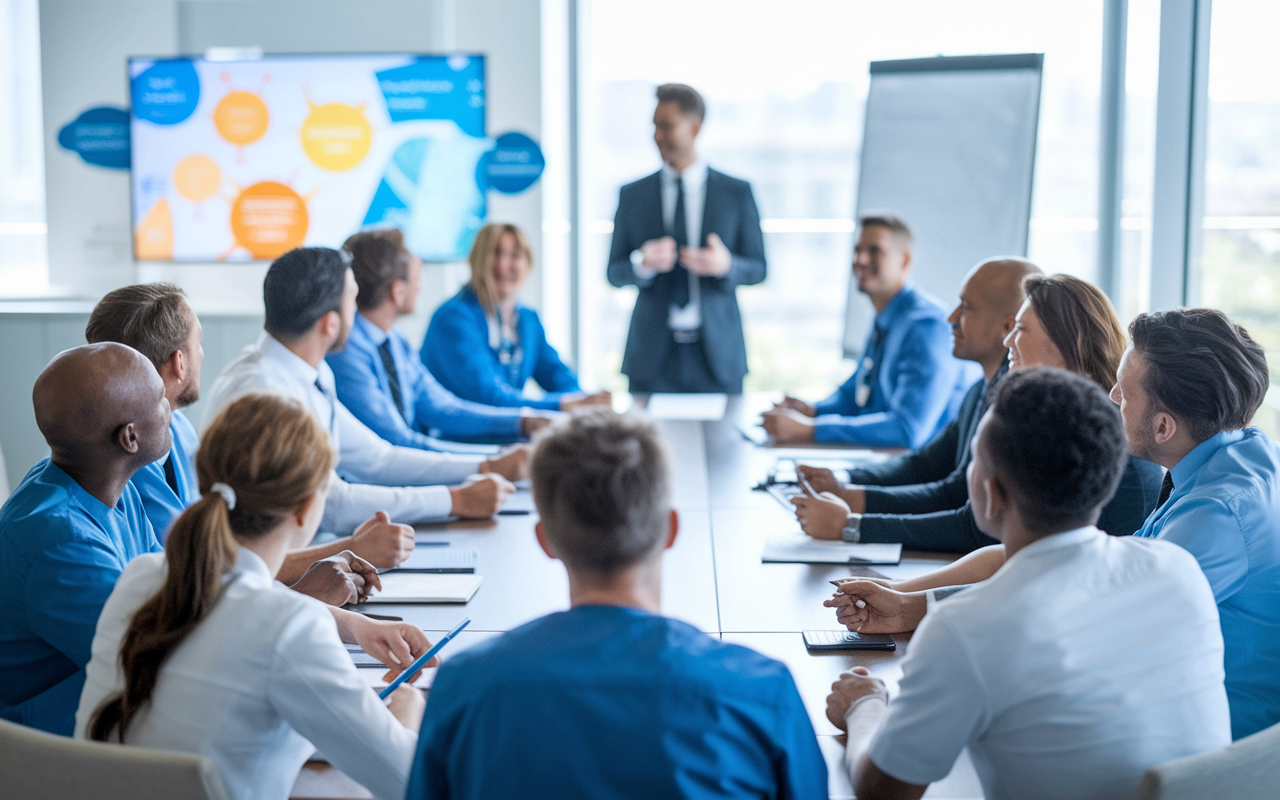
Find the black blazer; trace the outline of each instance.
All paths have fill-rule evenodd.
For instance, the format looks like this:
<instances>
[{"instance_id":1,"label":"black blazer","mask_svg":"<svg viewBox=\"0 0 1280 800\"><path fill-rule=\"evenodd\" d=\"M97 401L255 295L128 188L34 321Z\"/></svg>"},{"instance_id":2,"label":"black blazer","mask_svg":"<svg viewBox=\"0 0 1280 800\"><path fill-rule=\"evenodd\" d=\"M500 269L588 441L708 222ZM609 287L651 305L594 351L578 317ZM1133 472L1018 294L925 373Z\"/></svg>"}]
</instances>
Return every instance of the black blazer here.
<instances>
[{"instance_id":1,"label":"black blazer","mask_svg":"<svg viewBox=\"0 0 1280 800\"><path fill-rule=\"evenodd\" d=\"M701 339L712 373L722 384L737 383L747 372L746 350L735 286L759 284L766 278L767 269L758 212L749 183L708 168L705 190L705 204L698 246L705 246L708 234L715 232L733 255L730 270L724 277L699 277L702 322ZM684 276L680 270L659 274L644 282L636 276L629 255L646 241L664 236L660 171L621 188L607 273L612 286L636 285L640 289L632 317L621 371L634 381L650 383L657 379L673 341L667 327L675 280Z\"/></svg>"}]
</instances>

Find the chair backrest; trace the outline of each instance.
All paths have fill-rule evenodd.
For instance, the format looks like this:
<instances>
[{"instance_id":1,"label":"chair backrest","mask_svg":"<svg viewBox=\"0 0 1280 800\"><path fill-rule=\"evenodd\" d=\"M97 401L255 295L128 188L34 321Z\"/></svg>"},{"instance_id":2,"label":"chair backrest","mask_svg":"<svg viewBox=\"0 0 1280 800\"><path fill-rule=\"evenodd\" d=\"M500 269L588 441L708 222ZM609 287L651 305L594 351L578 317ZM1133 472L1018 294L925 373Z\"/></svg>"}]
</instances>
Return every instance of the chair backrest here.
<instances>
[{"instance_id":1,"label":"chair backrest","mask_svg":"<svg viewBox=\"0 0 1280 800\"><path fill-rule=\"evenodd\" d=\"M1177 759L1148 769L1139 788L1135 800L1201 800L1205 798L1229 798L1233 800L1274 800L1280 790L1280 723L1218 750Z\"/></svg>"},{"instance_id":2,"label":"chair backrest","mask_svg":"<svg viewBox=\"0 0 1280 800\"><path fill-rule=\"evenodd\" d=\"M64 800L68 798L94 798L98 800L228 800L214 763L208 757L113 744L77 740L40 731L0 719L0 782L5 796L30 800Z\"/></svg>"}]
</instances>

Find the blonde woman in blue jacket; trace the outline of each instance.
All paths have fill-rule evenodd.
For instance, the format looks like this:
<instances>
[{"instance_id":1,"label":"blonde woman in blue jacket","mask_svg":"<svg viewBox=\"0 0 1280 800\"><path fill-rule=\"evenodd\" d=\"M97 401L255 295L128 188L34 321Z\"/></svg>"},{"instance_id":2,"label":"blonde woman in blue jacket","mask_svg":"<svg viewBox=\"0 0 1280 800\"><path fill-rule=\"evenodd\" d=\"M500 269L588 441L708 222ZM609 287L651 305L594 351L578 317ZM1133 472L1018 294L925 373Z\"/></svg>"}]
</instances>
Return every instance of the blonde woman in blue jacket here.
<instances>
[{"instance_id":1,"label":"blonde woman in blue jacket","mask_svg":"<svg viewBox=\"0 0 1280 800\"><path fill-rule=\"evenodd\" d=\"M447 390L464 399L495 406L569 410L578 406L610 402L609 393L584 394L576 377L547 340L537 312L519 302L519 295L534 264L529 239L513 224L488 224L478 232L470 254L471 279L458 293L435 310L419 354L424 365ZM531 377L545 394L537 399L525 396L522 389Z\"/></svg>"}]
</instances>

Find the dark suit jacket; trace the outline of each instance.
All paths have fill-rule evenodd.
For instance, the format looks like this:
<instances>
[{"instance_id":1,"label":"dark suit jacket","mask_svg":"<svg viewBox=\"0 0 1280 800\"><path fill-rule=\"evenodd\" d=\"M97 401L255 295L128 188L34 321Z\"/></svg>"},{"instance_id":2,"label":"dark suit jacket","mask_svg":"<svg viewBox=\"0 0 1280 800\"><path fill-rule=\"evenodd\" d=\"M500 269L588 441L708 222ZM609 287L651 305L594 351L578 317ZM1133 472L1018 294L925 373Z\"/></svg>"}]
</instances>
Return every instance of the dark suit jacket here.
<instances>
[{"instance_id":1,"label":"dark suit jacket","mask_svg":"<svg viewBox=\"0 0 1280 800\"><path fill-rule=\"evenodd\" d=\"M746 351L735 287L763 282L767 272L758 212L749 183L708 168L701 232L696 244L704 247L709 233L717 233L732 254L731 270L722 277L699 277L702 316L701 343L714 376L723 384L737 383L747 371ZM640 289L631 322L621 371L636 382L647 383L656 380L673 341L667 327L675 280L686 279L683 269L660 274L646 281L636 277L629 255L646 241L664 236L660 173L655 173L621 188L607 273L612 286L636 285Z\"/></svg>"},{"instance_id":2,"label":"dark suit jacket","mask_svg":"<svg viewBox=\"0 0 1280 800\"><path fill-rule=\"evenodd\" d=\"M973 385L966 395L956 418L932 439L917 450L876 465L851 471L851 483L865 485L866 513L885 514L922 514L959 508L968 500L967 471L971 450L970 441L987 407L987 400L990 394L986 380L980 380ZM1007 362L996 375L992 385L999 381L1007 369Z\"/></svg>"},{"instance_id":3,"label":"dark suit jacket","mask_svg":"<svg viewBox=\"0 0 1280 800\"><path fill-rule=\"evenodd\" d=\"M865 514L861 522L861 542L900 543L907 549L964 553L998 542L981 531L977 526L970 502L966 500L961 508L924 514ZM1116 492L1102 510L1096 526L1110 535L1130 535L1141 529L1147 517L1156 507L1163 471L1159 465L1130 455Z\"/></svg>"}]
</instances>

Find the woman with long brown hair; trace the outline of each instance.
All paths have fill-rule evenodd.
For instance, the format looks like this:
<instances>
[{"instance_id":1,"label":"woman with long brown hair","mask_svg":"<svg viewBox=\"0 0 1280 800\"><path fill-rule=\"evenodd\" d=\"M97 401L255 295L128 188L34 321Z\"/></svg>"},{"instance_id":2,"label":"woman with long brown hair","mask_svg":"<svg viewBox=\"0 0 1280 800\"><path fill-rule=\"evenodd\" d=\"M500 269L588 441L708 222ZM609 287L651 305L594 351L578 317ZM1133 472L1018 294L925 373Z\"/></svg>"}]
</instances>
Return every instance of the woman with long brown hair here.
<instances>
[{"instance_id":1,"label":"woman with long brown hair","mask_svg":"<svg viewBox=\"0 0 1280 800\"><path fill-rule=\"evenodd\" d=\"M195 459L201 498L174 521L164 552L136 558L122 574L100 617L76 722L77 737L207 755L215 761L231 798L285 799L299 769L316 745L337 766L381 798L401 798L405 790L424 701L417 688L401 688L385 708L358 673L339 636L350 612L335 611L274 581L287 552L309 543L322 518L333 456L327 435L309 412L293 399L253 393L230 403L208 427Z\"/></svg>"}]
</instances>

